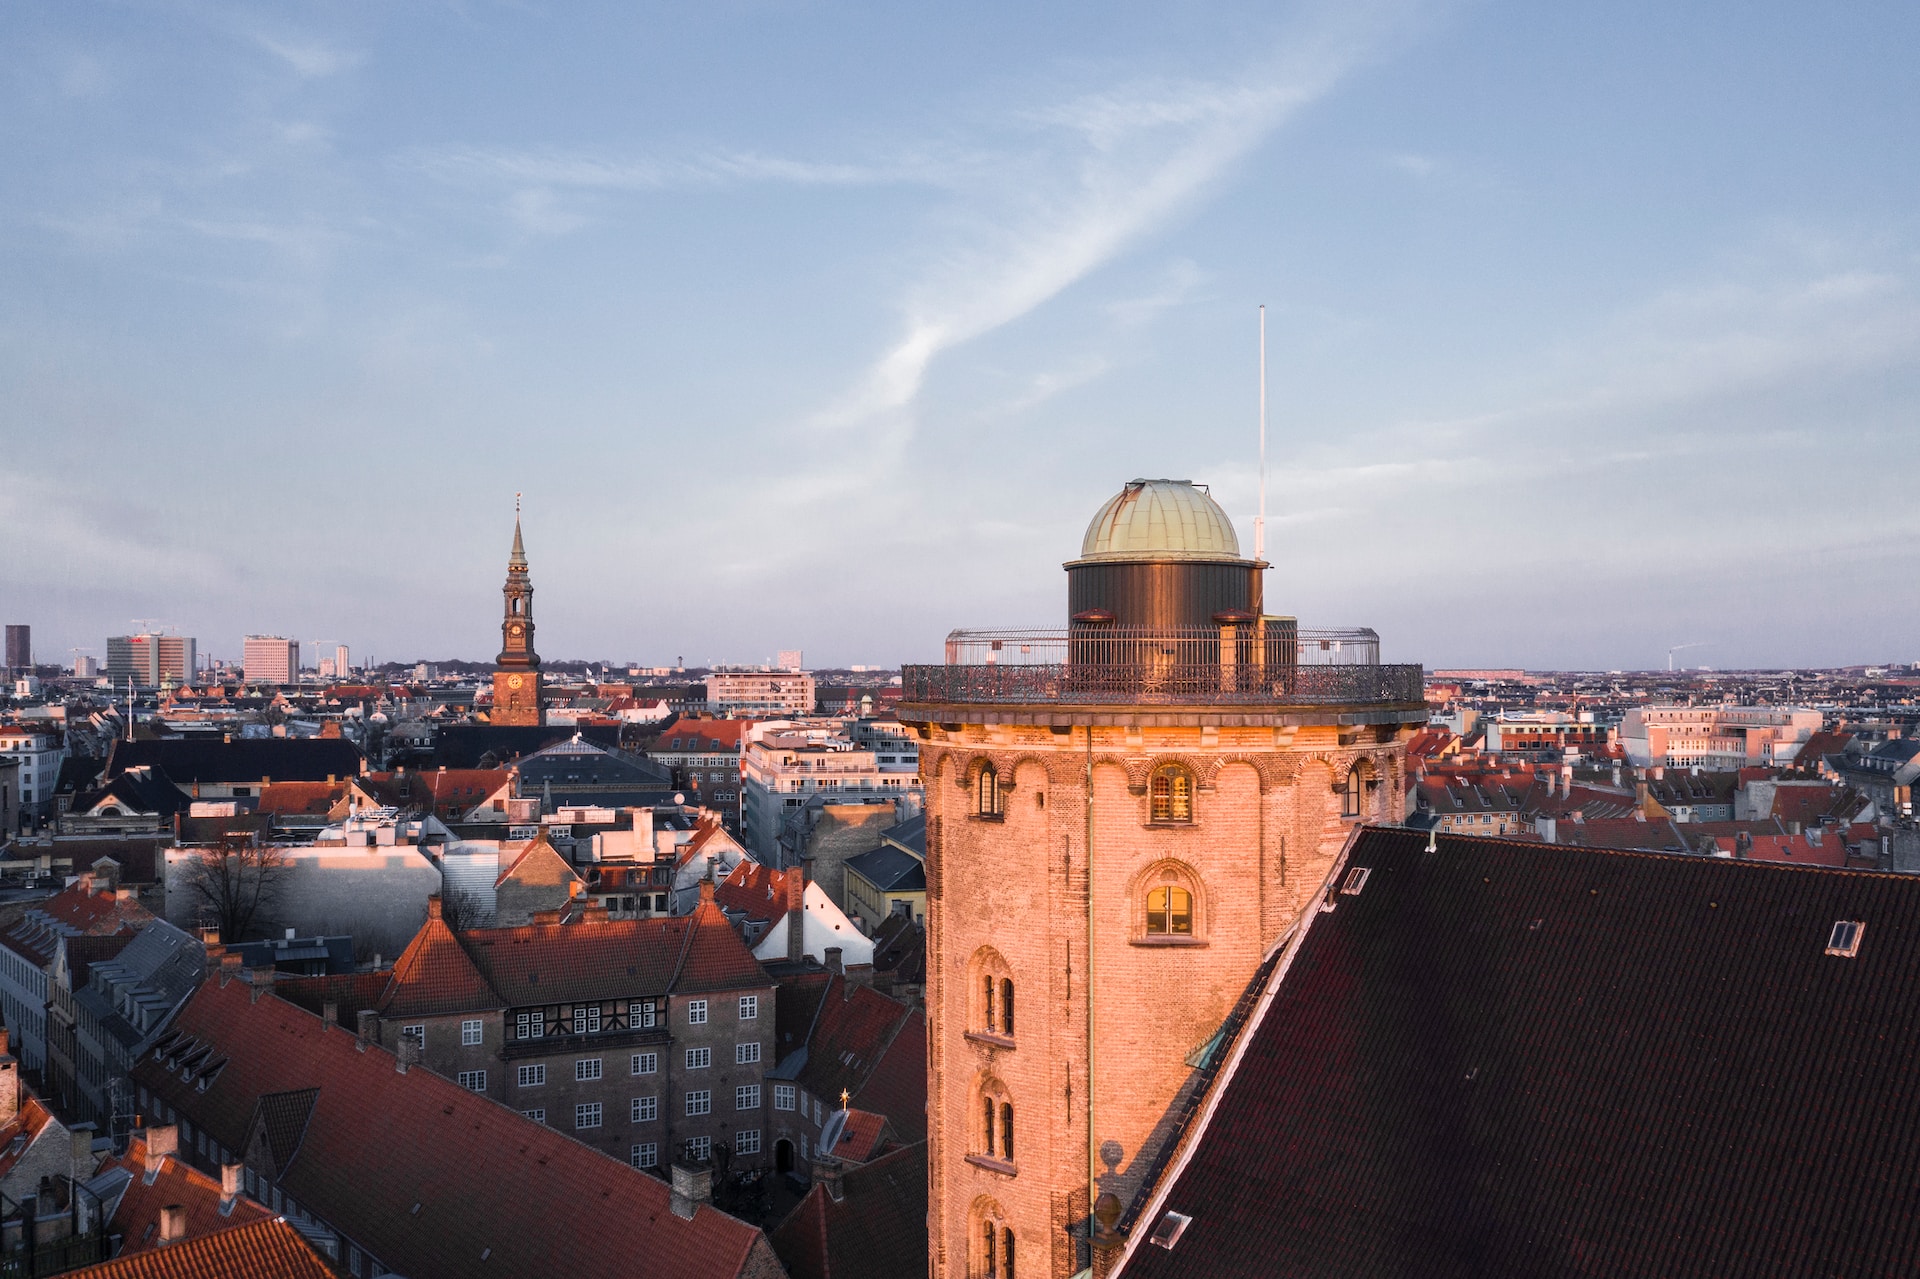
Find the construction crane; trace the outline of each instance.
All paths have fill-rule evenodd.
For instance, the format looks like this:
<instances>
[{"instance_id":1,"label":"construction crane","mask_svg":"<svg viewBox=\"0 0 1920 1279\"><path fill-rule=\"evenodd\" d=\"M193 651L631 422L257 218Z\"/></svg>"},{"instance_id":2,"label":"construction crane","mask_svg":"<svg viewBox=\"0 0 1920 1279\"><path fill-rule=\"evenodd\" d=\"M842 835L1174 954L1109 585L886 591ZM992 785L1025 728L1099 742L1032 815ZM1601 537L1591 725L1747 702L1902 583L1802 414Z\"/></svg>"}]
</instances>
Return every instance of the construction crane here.
<instances>
[{"instance_id":1,"label":"construction crane","mask_svg":"<svg viewBox=\"0 0 1920 1279\"><path fill-rule=\"evenodd\" d=\"M1668 662L1668 670L1671 674L1675 669L1674 656L1677 652L1693 648L1708 646L1710 642L1701 641L1685 643L1672 646L1667 650Z\"/></svg>"}]
</instances>

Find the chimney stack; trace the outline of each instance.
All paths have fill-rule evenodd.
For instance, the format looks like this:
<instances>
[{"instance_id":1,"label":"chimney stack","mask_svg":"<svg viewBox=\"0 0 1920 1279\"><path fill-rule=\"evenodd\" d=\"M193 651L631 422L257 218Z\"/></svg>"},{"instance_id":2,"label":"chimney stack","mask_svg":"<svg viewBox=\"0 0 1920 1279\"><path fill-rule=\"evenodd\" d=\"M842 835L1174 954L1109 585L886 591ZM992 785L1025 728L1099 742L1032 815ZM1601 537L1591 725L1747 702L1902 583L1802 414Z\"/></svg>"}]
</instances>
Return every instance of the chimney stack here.
<instances>
[{"instance_id":1,"label":"chimney stack","mask_svg":"<svg viewBox=\"0 0 1920 1279\"><path fill-rule=\"evenodd\" d=\"M172 1124L154 1126L145 1130L145 1153L144 1164L145 1180L150 1184L160 1171L166 1158L178 1156L178 1128Z\"/></svg>"},{"instance_id":2,"label":"chimney stack","mask_svg":"<svg viewBox=\"0 0 1920 1279\"><path fill-rule=\"evenodd\" d=\"M419 1037L403 1032L398 1047L395 1060L395 1068L398 1073L406 1073L410 1067L420 1063L422 1047Z\"/></svg>"},{"instance_id":3,"label":"chimney stack","mask_svg":"<svg viewBox=\"0 0 1920 1279\"><path fill-rule=\"evenodd\" d=\"M824 948L825 966L830 973L839 974L844 972L842 959L843 949L837 946Z\"/></svg>"},{"instance_id":4,"label":"chimney stack","mask_svg":"<svg viewBox=\"0 0 1920 1279\"><path fill-rule=\"evenodd\" d=\"M811 1162L811 1183L825 1186L827 1195L834 1203L844 1200L844 1166L841 1160L829 1155L816 1155Z\"/></svg>"},{"instance_id":5,"label":"chimney stack","mask_svg":"<svg viewBox=\"0 0 1920 1279\"><path fill-rule=\"evenodd\" d=\"M337 1000L330 999L323 1001L322 1013L323 1031L330 1029L339 1022L339 1004Z\"/></svg>"},{"instance_id":6,"label":"chimney stack","mask_svg":"<svg viewBox=\"0 0 1920 1279\"><path fill-rule=\"evenodd\" d=\"M250 989L250 1002L257 1003L263 994L270 989L274 981L274 970L270 967L255 967L246 971Z\"/></svg>"},{"instance_id":7,"label":"chimney stack","mask_svg":"<svg viewBox=\"0 0 1920 1279\"><path fill-rule=\"evenodd\" d=\"M427 903L427 918L430 921L443 919L443 911L442 898L438 893L429 896Z\"/></svg>"},{"instance_id":8,"label":"chimney stack","mask_svg":"<svg viewBox=\"0 0 1920 1279\"><path fill-rule=\"evenodd\" d=\"M712 1203L712 1173L710 1168L676 1161L671 1167L671 1209L675 1216L690 1220L694 1217L699 1206Z\"/></svg>"},{"instance_id":9,"label":"chimney stack","mask_svg":"<svg viewBox=\"0 0 1920 1279\"><path fill-rule=\"evenodd\" d=\"M221 1205L223 1213L229 1211L233 1202L242 1194L243 1178L243 1165L238 1162L221 1164L221 1180L222 1184Z\"/></svg>"},{"instance_id":10,"label":"chimney stack","mask_svg":"<svg viewBox=\"0 0 1920 1279\"><path fill-rule=\"evenodd\" d=\"M788 962L800 962L804 955L804 894L806 885L802 869L796 868L785 872L787 940Z\"/></svg>"},{"instance_id":11,"label":"chimney stack","mask_svg":"<svg viewBox=\"0 0 1920 1279\"><path fill-rule=\"evenodd\" d=\"M356 1049L364 1052L369 1043L377 1042L379 1036L378 1031L379 1015L375 1009L361 1009L357 1015L357 1036Z\"/></svg>"},{"instance_id":12,"label":"chimney stack","mask_svg":"<svg viewBox=\"0 0 1920 1279\"><path fill-rule=\"evenodd\" d=\"M169 1204L161 1208L159 1218L158 1242L163 1245L179 1241L185 1234L185 1212L181 1205Z\"/></svg>"},{"instance_id":13,"label":"chimney stack","mask_svg":"<svg viewBox=\"0 0 1920 1279\"><path fill-rule=\"evenodd\" d=\"M244 958L240 953L223 950L219 957L219 976L220 984L223 988L229 981L238 980L243 973Z\"/></svg>"}]
</instances>

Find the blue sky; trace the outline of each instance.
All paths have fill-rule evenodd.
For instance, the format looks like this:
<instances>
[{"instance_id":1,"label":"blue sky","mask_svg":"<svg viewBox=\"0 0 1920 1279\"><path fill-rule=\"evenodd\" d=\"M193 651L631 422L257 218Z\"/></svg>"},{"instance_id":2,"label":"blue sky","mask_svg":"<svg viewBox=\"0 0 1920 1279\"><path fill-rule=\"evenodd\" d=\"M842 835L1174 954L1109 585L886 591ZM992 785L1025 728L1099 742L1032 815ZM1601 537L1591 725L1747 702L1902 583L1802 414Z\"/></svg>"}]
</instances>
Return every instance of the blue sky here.
<instances>
[{"instance_id":1,"label":"blue sky","mask_svg":"<svg viewBox=\"0 0 1920 1279\"><path fill-rule=\"evenodd\" d=\"M1105 4L996 5L82 4L17 0L0 15L0 610L33 626L43 660L158 618L228 656L250 630L343 642L380 658L491 654L515 491L524 491L542 652L563 657L756 661L799 645L816 664L930 659L950 626L1059 622L1067 560L1099 502L1136 474L1208 481L1250 539L1255 493L1255 305L1271 307L1270 605L1319 625L1375 625L1391 658L1449 664L1656 668L1670 643L1717 667L1920 659L1915 440L1920 371L1920 99L1911 70L1920 17L1913 5Z\"/></svg>"}]
</instances>

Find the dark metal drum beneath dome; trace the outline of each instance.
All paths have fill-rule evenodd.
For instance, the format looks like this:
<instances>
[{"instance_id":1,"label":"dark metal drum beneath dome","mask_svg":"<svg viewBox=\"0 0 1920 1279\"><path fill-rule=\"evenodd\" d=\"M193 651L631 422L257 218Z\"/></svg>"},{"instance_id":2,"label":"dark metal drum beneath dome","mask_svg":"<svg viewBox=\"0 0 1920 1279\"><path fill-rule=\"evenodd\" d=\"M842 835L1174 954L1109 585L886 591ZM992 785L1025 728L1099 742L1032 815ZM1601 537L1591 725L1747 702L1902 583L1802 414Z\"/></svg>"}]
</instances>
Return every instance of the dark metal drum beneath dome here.
<instances>
[{"instance_id":1,"label":"dark metal drum beneath dome","mask_svg":"<svg viewBox=\"0 0 1920 1279\"><path fill-rule=\"evenodd\" d=\"M1069 584L1068 612L1076 627L1096 625L1161 629L1216 626L1223 622L1247 621L1260 616L1263 609L1262 566L1253 561L1076 561L1067 565Z\"/></svg>"}]
</instances>

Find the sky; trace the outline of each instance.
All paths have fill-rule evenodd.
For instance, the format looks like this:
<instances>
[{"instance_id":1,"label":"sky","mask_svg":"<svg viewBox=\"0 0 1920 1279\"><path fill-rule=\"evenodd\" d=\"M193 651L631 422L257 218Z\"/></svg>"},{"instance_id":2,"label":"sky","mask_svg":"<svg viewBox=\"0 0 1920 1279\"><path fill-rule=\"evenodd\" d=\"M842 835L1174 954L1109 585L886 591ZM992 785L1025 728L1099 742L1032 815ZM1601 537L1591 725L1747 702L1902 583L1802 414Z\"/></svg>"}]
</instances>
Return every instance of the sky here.
<instances>
[{"instance_id":1,"label":"sky","mask_svg":"<svg viewBox=\"0 0 1920 1279\"><path fill-rule=\"evenodd\" d=\"M1098 505L1134 476L1207 482L1250 546L1258 491L1257 306L1269 308L1268 606L1317 626L1374 626L1388 659L1444 666L1659 669L1668 657L1723 668L1920 660L1920 170L1919 7L1908 4L1203 3L703 4L419 2L249 5L12 0L0 16L0 621L30 623L43 662L155 623L235 659L248 632L351 645L357 659L485 658L495 651L515 495L522 494L540 651L552 658L755 663L799 647L813 666L935 660L949 628L1062 624L1067 561Z\"/></svg>"}]
</instances>

